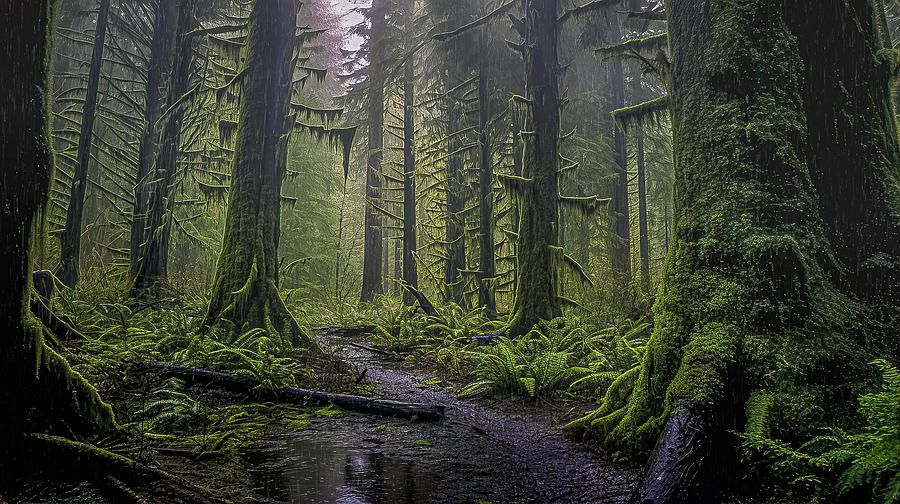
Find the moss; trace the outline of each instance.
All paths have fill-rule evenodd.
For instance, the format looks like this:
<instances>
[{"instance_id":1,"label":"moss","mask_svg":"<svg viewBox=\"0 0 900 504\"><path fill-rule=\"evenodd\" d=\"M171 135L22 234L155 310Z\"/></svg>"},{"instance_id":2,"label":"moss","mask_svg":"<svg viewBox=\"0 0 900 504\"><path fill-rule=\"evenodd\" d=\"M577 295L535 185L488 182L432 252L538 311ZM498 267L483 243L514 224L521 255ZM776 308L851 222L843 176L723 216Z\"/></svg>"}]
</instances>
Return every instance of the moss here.
<instances>
[{"instance_id":1,"label":"moss","mask_svg":"<svg viewBox=\"0 0 900 504\"><path fill-rule=\"evenodd\" d=\"M94 387L77 372L73 370L67 361L43 341L47 329L37 321L30 317L25 322L25 336L35 353L35 367L32 377L43 392L35 394L32 399L41 413L49 415L49 422L55 425L64 424L86 433L111 433L118 429L112 409L108 404L103 401Z\"/></svg>"},{"instance_id":2,"label":"moss","mask_svg":"<svg viewBox=\"0 0 900 504\"><path fill-rule=\"evenodd\" d=\"M833 256L806 157L807 121L800 99L805 88L797 70L803 68L799 47L776 2L683 2L671 4L670 31L676 52L672 68L675 86L672 90L676 184L676 219L674 239L665 263L664 278L654 307L655 325L640 370L610 387L599 410L571 425L598 436L610 450L637 457L647 454L677 406L687 403L705 415L748 429L799 441L819 426L847 423L853 412L841 419L852 390L862 390L868 378L862 370L867 353L854 336L862 327L862 305L835 280ZM847 373L839 379L827 374L829 368ZM822 407L833 403L833 412Z\"/></svg>"}]
</instances>

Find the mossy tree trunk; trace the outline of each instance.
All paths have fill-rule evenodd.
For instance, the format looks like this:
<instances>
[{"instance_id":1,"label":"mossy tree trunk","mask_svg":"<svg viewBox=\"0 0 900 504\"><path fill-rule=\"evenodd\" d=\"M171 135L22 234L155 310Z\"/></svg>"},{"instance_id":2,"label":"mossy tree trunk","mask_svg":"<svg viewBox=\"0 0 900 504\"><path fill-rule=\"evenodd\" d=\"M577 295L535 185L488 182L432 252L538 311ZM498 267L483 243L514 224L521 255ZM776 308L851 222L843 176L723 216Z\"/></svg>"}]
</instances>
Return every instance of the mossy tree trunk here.
<instances>
[{"instance_id":1,"label":"mossy tree trunk","mask_svg":"<svg viewBox=\"0 0 900 504\"><path fill-rule=\"evenodd\" d=\"M644 138L643 126L636 125L633 132L635 148L638 193L639 252L640 256L640 285L642 294L648 297L651 293L650 260L650 249L648 215L645 161ZM632 77L633 93L633 101L637 103L642 102L641 69L639 64L635 64Z\"/></svg>"},{"instance_id":2,"label":"mossy tree trunk","mask_svg":"<svg viewBox=\"0 0 900 504\"><path fill-rule=\"evenodd\" d=\"M527 0L525 4L525 48L526 96L529 112L525 126L524 178L530 179L522 187L517 263L518 273L515 302L508 331L509 336L517 336L529 331L540 319L549 320L561 315L560 303L557 295L555 250L557 233L559 196L558 189L558 158L559 109L557 40L558 34L556 0Z\"/></svg>"},{"instance_id":3,"label":"mossy tree trunk","mask_svg":"<svg viewBox=\"0 0 900 504\"><path fill-rule=\"evenodd\" d=\"M46 208L53 171L53 157L49 133L50 45L54 1L0 2L0 17L15 21L0 36L0 53L8 66L0 81L4 91L0 98L4 119L0 124L0 203L4 211L0 215L0 264L6 284L4 295L0 297L0 328L3 348L0 352L0 403L4 406L0 419L0 450L7 468L15 467L19 456L28 457L22 450L25 433L46 430L67 433L73 431L86 434L115 430L111 408L101 401L95 389L69 367L67 362L44 343L45 328L29 313L33 257L42 245L44 231L42 212ZM3 470L0 475L1 481L15 475L15 471Z\"/></svg>"},{"instance_id":4,"label":"mossy tree trunk","mask_svg":"<svg viewBox=\"0 0 900 504\"><path fill-rule=\"evenodd\" d=\"M610 241L610 260L613 271L617 276L617 282L624 286L632 280L631 267L631 234L627 163L627 146L625 132L615 121L611 121L613 141L613 168L616 174L612 179L610 188L611 200L609 210L612 221L612 235ZM623 64L618 58L608 61L607 84L607 105L610 111L624 107L625 103L625 86ZM606 12L606 36L610 43L619 43L622 38L622 31L619 19L614 10L618 7L610 7L610 12Z\"/></svg>"},{"instance_id":5,"label":"mossy tree trunk","mask_svg":"<svg viewBox=\"0 0 900 504\"><path fill-rule=\"evenodd\" d=\"M659 438L640 491L639 502L707 502L739 477L736 430L800 443L827 426L846 425L855 413L854 399L864 387L872 327L862 315L872 285L890 293L887 283L896 277L896 217L888 216L888 180L898 175L896 132L891 116L887 85L888 65L878 56L871 5L865 0L831 3L815 16L808 16L800 2L774 1L668 0L667 7L672 58L671 84L675 171L675 229L655 308L655 326L642 364L611 385L599 410L575 424L598 434L610 450L645 455ZM878 223L880 236L840 227L864 216L867 224ZM857 236L857 254L843 253L848 233ZM879 269L877 278L864 268L866 255ZM829 377L835 369L843 369L839 381Z\"/></svg>"},{"instance_id":6,"label":"mossy tree trunk","mask_svg":"<svg viewBox=\"0 0 900 504\"><path fill-rule=\"evenodd\" d=\"M483 49L480 53L478 75L479 131L479 254L478 292L479 305L485 308L490 317L496 312L493 283L495 272L493 183L494 179L493 174L492 147L490 127L491 114L489 70L489 62L486 56L486 41L484 29L480 35L480 45Z\"/></svg>"},{"instance_id":7,"label":"mossy tree trunk","mask_svg":"<svg viewBox=\"0 0 900 504\"><path fill-rule=\"evenodd\" d=\"M181 131L185 108L182 104L171 109L188 91L190 84L190 73L193 51L189 32L196 27L194 8L197 0L180 0L179 10L167 101L167 106L171 108L164 120L160 143L160 150L150 177L145 227L138 260L133 293L139 295L150 293L167 283L168 258L174 205L172 190L178 166L178 156L180 151Z\"/></svg>"},{"instance_id":8,"label":"mossy tree trunk","mask_svg":"<svg viewBox=\"0 0 900 504\"><path fill-rule=\"evenodd\" d=\"M260 0L255 3L251 15L246 61L247 74L240 111L230 190L228 197L224 238L209 306L204 326L209 327L224 319L230 321L239 332L254 328L267 329L272 336L281 335L284 343L300 344L310 347L314 344L286 308L278 291L279 267L277 255L280 234L281 188L285 170L284 161L290 124L288 119L298 5L296 0Z\"/></svg>"},{"instance_id":9,"label":"mossy tree trunk","mask_svg":"<svg viewBox=\"0 0 900 504\"><path fill-rule=\"evenodd\" d=\"M104 45L108 22L110 0L100 0L94 36L93 48L83 108L80 134L77 149L73 178L67 210L65 227L60 234L60 261L57 271L57 276L65 285L74 288L78 282L85 191L88 183L87 173L90 162L94 122L103 59Z\"/></svg>"},{"instance_id":10,"label":"mossy tree trunk","mask_svg":"<svg viewBox=\"0 0 900 504\"><path fill-rule=\"evenodd\" d=\"M873 13L866 0L853 0L845 4L829 5L815 16L804 16L793 11L785 15L797 37L804 76L803 109L809 124L809 138L802 156L810 166L812 179L819 196L819 207L833 251L843 268L842 283L862 299L896 305L900 302L900 230L897 218L900 213L897 136L889 89L885 84L889 78L891 54L877 51L886 42L877 37L882 11ZM837 37L835 29L850 30L851 37ZM848 23L858 18L859 26Z\"/></svg>"},{"instance_id":11,"label":"mossy tree trunk","mask_svg":"<svg viewBox=\"0 0 900 504\"><path fill-rule=\"evenodd\" d=\"M463 195L465 190L465 178L460 150L462 146L459 133L459 123L461 115L461 107L458 98L452 89L459 83L459 79L453 79L456 62L452 61L449 63L451 79L449 85L447 110L448 158L448 174L446 190L447 217L445 227L446 252L447 256L444 271L444 280L447 287L448 301L463 305L465 302L463 290L464 284L459 271L466 269L466 247L464 233L464 214L465 199Z\"/></svg>"},{"instance_id":12,"label":"mossy tree trunk","mask_svg":"<svg viewBox=\"0 0 900 504\"><path fill-rule=\"evenodd\" d=\"M162 112L161 105L163 78L170 64L174 48L174 31L178 2L174 0L160 0L156 10L147 76L144 106L144 124L140 139L134 193L134 203L130 233L130 272L132 277L137 277L140 260L140 250L145 238L146 217L148 206L149 178L157 150L157 131L156 124Z\"/></svg>"},{"instance_id":13,"label":"mossy tree trunk","mask_svg":"<svg viewBox=\"0 0 900 504\"><path fill-rule=\"evenodd\" d=\"M363 269L361 301L366 302L372 300L375 294L383 293L383 236L379 217L371 204L380 196L381 179L379 175L383 153L384 141L384 77L382 69L383 61L383 33L385 29L385 0L373 0L369 15L371 20L369 47L368 104L368 156L366 182L366 193L367 203L365 207Z\"/></svg>"},{"instance_id":14,"label":"mossy tree trunk","mask_svg":"<svg viewBox=\"0 0 900 504\"><path fill-rule=\"evenodd\" d=\"M415 74L414 57L410 56L404 66L403 89L404 94L403 109L403 163L404 171L403 194L403 225L402 248L402 279L405 284L418 290L418 274L416 258L417 243L416 236L416 205L415 128L414 106L415 90ZM413 28L414 10L414 0L407 0L405 9L406 23L406 30L411 33ZM415 303L415 297L411 291L404 289L403 294L403 304L410 306Z\"/></svg>"}]
</instances>

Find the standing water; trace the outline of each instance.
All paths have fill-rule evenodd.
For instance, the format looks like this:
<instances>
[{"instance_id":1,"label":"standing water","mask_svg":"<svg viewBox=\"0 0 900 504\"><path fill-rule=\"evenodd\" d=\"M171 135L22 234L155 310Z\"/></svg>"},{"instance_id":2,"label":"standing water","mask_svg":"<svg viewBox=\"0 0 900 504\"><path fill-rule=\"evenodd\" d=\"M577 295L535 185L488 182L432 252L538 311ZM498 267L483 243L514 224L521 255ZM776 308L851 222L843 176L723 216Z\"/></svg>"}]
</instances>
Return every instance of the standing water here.
<instances>
[{"instance_id":1,"label":"standing water","mask_svg":"<svg viewBox=\"0 0 900 504\"><path fill-rule=\"evenodd\" d=\"M268 450L254 454L262 459L253 462L257 492L267 497L302 504L333 503L360 504L415 504L428 502L438 483L438 476L417 467L414 463L391 457L368 447L355 446L352 441L344 439L320 439L314 440L287 438L284 445L270 446Z\"/></svg>"}]
</instances>

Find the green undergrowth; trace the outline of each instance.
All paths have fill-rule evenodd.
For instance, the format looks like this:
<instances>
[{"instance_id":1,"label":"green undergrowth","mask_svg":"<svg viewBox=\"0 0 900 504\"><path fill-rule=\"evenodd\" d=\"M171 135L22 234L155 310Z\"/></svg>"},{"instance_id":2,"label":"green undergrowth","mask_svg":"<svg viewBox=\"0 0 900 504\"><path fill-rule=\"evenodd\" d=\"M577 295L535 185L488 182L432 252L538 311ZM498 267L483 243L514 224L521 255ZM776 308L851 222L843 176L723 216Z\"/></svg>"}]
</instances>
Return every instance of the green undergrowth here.
<instances>
[{"instance_id":1,"label":"green undergrowth","mask_svg":"<svg viewBox=\"0 0 900 504\"><path fill-rule=\"evenodd\" d=\"M860 502L868 501L889 504L900 502L900 370L882 359L872 363L882 371L883 385L880 391L859 397L859 413L865 423L853 434L838 428L831 428L798 446L752 433L742 435L744 456L753 478L763 484L765 493L781 495L789 502L803 502L820 503L832 502L835 494L849 495Z\"/></svg>"},{"instance_id":2,"label":"green undergrowth","mask_svg":"<svg viewBox=\"0 0 900 504\"><path fill-rule=\"evenodd\" d=\"M526 398L532 400L556 400L570 398L594 399L601 396L607 387L621 375L637 366L643 354L650 323L624 319L616 325L601 327L572 314L551 321L541 322L525 335L514 339L500 337L494 344L480 346L472 337L501 331L505 325L504 321L491 320L482 309L466 310L452 303L436 307L436 315L428 315L388 297L379 297L360 309L355 324L369 324L374 326L373 343L383 349L417 361L435 371L439 376L453 380L463 395L485 395Z\"/></svg>"},{"instance_id":3,"label":"green undergrowth","mask_svg":"<svg viewBox=\"0 0 900 504\"><path fill-rule=\"evenodd\" d=\"M207 387L188 387L177 379L163 380L136 364L144 362L173 363L253 378L265 389L295 386L335 392L362 393L365 389L354 369L334 355L310 353L288 346L259 328L241 332L224 326L207 333L200 332L206 307L204 297L182 294L177 298L157 300L149 304L129 300L126 283L87 276L77 290L62 289L51 300L52 311L85 336L55 343L56 350L99 391L101 397L111 405L128 441L117 448L134 459L186 477L228 501L247 500L250 484L241 452L273 431L305 429L316 408L271 404L246 403L245 399Z\"/></svg>"}]
</instances>

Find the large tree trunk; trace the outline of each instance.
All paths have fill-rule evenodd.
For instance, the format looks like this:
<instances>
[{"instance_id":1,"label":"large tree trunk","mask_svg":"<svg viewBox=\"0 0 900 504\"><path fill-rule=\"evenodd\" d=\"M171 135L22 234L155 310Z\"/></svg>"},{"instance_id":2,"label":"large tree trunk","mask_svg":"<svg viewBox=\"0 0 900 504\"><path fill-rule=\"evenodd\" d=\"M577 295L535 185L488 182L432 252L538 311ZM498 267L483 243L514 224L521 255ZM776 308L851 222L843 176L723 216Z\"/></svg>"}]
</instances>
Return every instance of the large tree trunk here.
<instances>
[{"instance_id":1,"label":"large tree trunk","mask_svg":"<svg viewBox=\"0 0 900 504\"><path fill-rule=\"evenodd\" d=\"M54 2L46 1L0 2L0 18L16 21L0 34L0 54L7 65L0 79L0 109L5 114L0 126L0 203L4 210L0 215L0 266L6 285L4 296L0 296L0 331L3 341L0 353L0 403L4 406L0 419L0 451L4 456L4 470L0 472L0 483L14 475L18 455L24 456L25 433L49 429L87 433L115 429L111 408L101 401L96 391L71 369L66 361L44 343L44 328L28 313L33 255L41 249L45 229L42 213L46 206L53 173L53 159L49 133L50 41Z\"/></svg>"},{"instance_id":2,"label":"large tree trunk","mask_svg":"<svg viewBox=\"0 0 900 504\"><path fill-rule=\"evenodd\" d=\"M805 16L798 12L789 12L786 16L798 40L805 80L802 92L804 110L809 124L809 139L802 155L810 167L811 178L819 195L819 207L833 251L843 268L843 282L862 299L883 301L890 305L900 304L900 229L897 218L900 213L897 136L889 89L885 86L890 70L886 57L874 53L885 42L875 37L882 12L873 13L866 0L855 0L845 4L829 4L814 16ZM860 27L852 29L854 37L821 36L836 33L834 26L850 27L847 21L850 16L860 20ZM865 37L859 35L858 31L865 31Z\"/></svg>"},{"instance_id":3,"label":"large tree trunk","mask_svg":"<svg viewBox=\"0 0 900 504\"><path fill-rule=\"evenodd\" d=\"M404 162L403 209L402 264L402 281L417 291L418 287L418 274L415 254L417 249L416 230L416 215L415 144L414 101L415 71L413 57L410 57L404 67L404 106L403 110L404 136L403 154ZM414 1L408 1L406 10L408 31L413 28L412 24ZM415 297L410 289L403 289L403 304L410 306L415 303Z\"/></svg>"},{"instance_id":4,"label":"large tree trunk","mask_svg":"<svg viewBox=\"0 0 900 504\"><path fill-rule=\"evenodd\" d=\"M171 224L174 202L171 192L177 170L178 155L180 150L181 130L185 107L180 105L170 111L164 121L159 154L151 178L147 212L147 217L134 286L135 294L152 292L156 287L166 285ZM195 28L196 22L194 10L195 0L180 0L173 62L167 100L168 107L172 107L188 91L190 83L190 73L193 51L189 32Z\"/></svg>"},{"instance_id":5,"label":"large tree trunk","mask_svg":"<svg viewBox=\"0 0 900 504\"><path fill-rule=\"evenodd\" d=\"M147 74L144 109L145 122L140 139L134 193L135 202L133 207L130 234L130 273L133 278L137 276L141 247L145 238L146 217L148 206L149 178L157 150L157 131L156 124L161 114L161 88L163 84L163 77L170 65L174 47L174 31L178 2L174 0L160 0L156 12L149 64Z\"/></svg>"},{"instance_id":6,"label":"large tree trunk","mask_svg":"<svg viewBox=\"0 0 900 504\"><path fill-rule=\"evenodd\" d=\"M639 246L640 260L640 281L641 291L645 296L649 296L651 292L650 263L650 249L645 166L644 137L643 127L638 125L634 127L633 135L635 140L638 195ZM633 101L637 103L641 102L643 97L641 85L641 66L635 63L632 77L633 93Z\"/></svg>"},{"instance_id":7,"label":"large tree trunk","mask_svg":"<svg viewBox=\"0 0 900 504\"><path fill-rule=\"evenodd\" d=\"M459 133L459 122L461 114L461 107L457 98L451 89L448 93L448 103L447 108L448 124L447 133L449 137L448 146L448 174L446 190L447 215L446 226L446 248L447 258L444 271L444 280L447 287L448 300L461 305L465 304L464 295L464 283L459 271L466 268L464 225L464 219L463 212L465 199L463 195L465 188L463 165L460 152L462 144ZM450 85L455 86L460 82L450 79ZM450 62L452 76L452 69L455 62Z\"/></svg>"},{"instance_id":8,"label":"large tree trunk","mask_svg":"<svg viewBox=\"0 0 900 504\"><path fill-rule=\"evenodd\" d=\"M522 191L517 263L518 277L515 302L508 333L513 337L529 331L540 319L550 320L561 315L556 283L554 249L556 242L558 219L558 147L559 115L557 37L557 2L553 0L527 0L526 5L526 29L525 46L526 96L530 113L524 128L528 133L524 158L524 176L530 180L523 185Z\"/></svg>"},{"instance_id":9,"label":"large tree trunk","mask_svg":"<svg viewBox=\"0 0 900 504\"><path fill-rule=\"evenodd\" d=\"M675 169L675 228L662 285L655 307L655 326L642 365L610 386L600 410L575 424L595 431L610 449L646 455L660 434L638 502L714 502L741 471L727 471L738 463L737 440L730 432L750 431L799 444L827 425L845 425L855 409L855 401L870 354L862 344L868 331L855 293L867 291L871 277L846 285L834 270L854 265L840 254L842 238L826 208L833 204L836 214L875 213L870 207L887 208L886 187L871 186L864 204L846 197L822 203L838 190L815 183L840 146L844 181L876 172L881 182L897 174L897 146L889 109L886 68L876 53L871 9L865 0L829 4L815 18L802 14L803 3L778 0L738 3L713 0L670 0L667 4L672 61L671 87ZM845 110L844 120L857 126L834 130L835 122L821 120L822 111ZM845 89L845 95L823 94L817 84L824 77L831 87ZM828 378L835 368L843 370L840 380ZM821 148L836 149L820 160ZM870 108L855 107L864 96ZM885 215L885 225L897 223Z\"/></svg>"},{"instance_id":10,"label":"large tree trunk","mask_svg":"<svg viewBox=\"0 0 900 504\"><path fill-rule=\"evenodd\" d=\"M172 222L174 207L174 199L171 193L178 166L178 157L181 141L181 125L184 118L185 107L181 104L170 111L164 122L160 144L159 154L153 172L148 203L146 226L134 283L134 294L150 293L167 283L169 264L169 239L172 233ZM167 104L170 108L187 93L191 80L191 62L193 54L189 33L197 24L194 12L195 0L181 0L178 15L178 25L175 41L175 56L172 62L172 69Z\"/></svg>"},{"instance_id":11,"label":"large tree trunk","mask_svg":"<svg viewBox=\"0 0 900 504\"><path fill-rule=\"evenodd\" d=\"M383 47L382 39L385 21L385 0L373 0L371 10L371 21L368 87L368 155L366 185L366 196L362 287L360 300L364 302L371 301L375 294L383 293L383 240L380 219L372 205L380 195L381 180L379 175L383 153L384 135L383 131L384 115L384 78L382 69Z\"/></svg>"},{"instance_id":12,"label":"large tree trunk","mask_svg":"<svg viewBox=\"0 0 900 504\"><path fill-rule=\"evenodd\" d=\"M492 281L495 275L494 227L493 204L493 174L490 127L491 110L488 69L489 63L484 56L486 49L482 51L479 65L478 85L479 117L479 210L480 214L479 225L479 253L480 257L478 279L478 289L479 305L486 308L488 316L492 316L496 311ZM486 42L483 31L481 37L481 47L485 47Z\"/></svg>"},{"instance_id":13,"label":"large tree trunk","mask_svg":"<svg viewBox=\"0 0 900 504\"><path fill-rule=\"evenodd\" d=\"M78 281L85 191L88 183L87 172L90 161L94 122L107 26L110 0L100 0L94 38L93 49L82 116L81 128L67 213L65 228L60 234L60 263L56 274L64 284L74 288Z\"/></svg>"},{"instance_id":14,"label":"large tree trunk","mask_svg":"<svg viewBox=\"0 0 900 504\"><path fill-rule=\"evenodd\" d=\"M297 6L296 0L269 0L256 2L250 15L250 30L247 49L247 76L240 111L230 190L228 199L223 247L218 261L215 281L204 326L209 327L222 319L230 320L237 330L262 328L281 335L286 340L281 343L297 343L310 347L314 344L286 308L278 290L279 265L277 255L280 230L281 194L287 137L292 75L291 63L295 41Z\"/></svg>"},{"instance_id":15,"label":"large tree trunk","mask_svg":"<svg viewBox=\"0 0 900 504\"><path fill-rule=\"evenodd\" d=\"M631 257L630 212L628 188L627 155L627 144L624 130L613 121L613 166L616 176L612 179L610 192L612 199L608 208L613 221L613 235L610 242L611 266L618 277L617 281L624 286L632 280L631 269ZM610 111L624 107L625 103L625 89L623 63L618 58L608 62L608 106ZM607 13L606 33L610 43L619 43L623 37L619 18L612 12Z\"/></svg>"}]
</instances>

